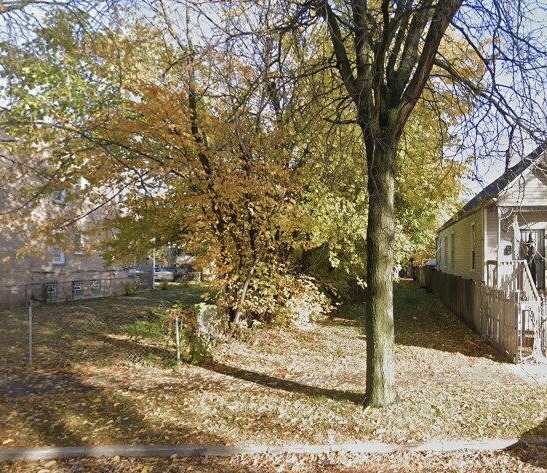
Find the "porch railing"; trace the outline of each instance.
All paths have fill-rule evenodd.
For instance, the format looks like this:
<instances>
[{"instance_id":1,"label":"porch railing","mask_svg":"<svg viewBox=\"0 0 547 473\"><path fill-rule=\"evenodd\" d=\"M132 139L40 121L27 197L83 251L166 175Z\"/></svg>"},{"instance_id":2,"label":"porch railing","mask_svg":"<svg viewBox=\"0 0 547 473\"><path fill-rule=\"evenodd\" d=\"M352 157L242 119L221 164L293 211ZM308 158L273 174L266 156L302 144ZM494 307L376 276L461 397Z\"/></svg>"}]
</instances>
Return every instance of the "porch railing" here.
<instances>
[{"instance_id":1,"label":"porch railing","mask_svg":"<svg viewBox=\"0 0 547 473\"><path fill-rule=\"evenodd\" d=\"M518 331L521 359L529 356L546 360L547 350L547 334L546 309L545 302L538 291L527 262L523 260L502 261L488 260L487 265L487 285L497 289L503 291L508 299L516 298L518 307Z\"/></svg>"}]
</instances>

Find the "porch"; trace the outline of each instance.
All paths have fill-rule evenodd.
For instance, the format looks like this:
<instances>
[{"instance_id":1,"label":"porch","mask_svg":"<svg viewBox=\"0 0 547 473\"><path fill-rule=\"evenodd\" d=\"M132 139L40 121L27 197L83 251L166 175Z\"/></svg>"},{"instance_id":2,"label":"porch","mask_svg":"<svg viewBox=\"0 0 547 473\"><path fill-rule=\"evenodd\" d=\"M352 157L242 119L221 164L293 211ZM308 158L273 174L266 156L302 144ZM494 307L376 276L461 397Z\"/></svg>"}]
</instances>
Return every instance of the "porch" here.
<instances>
[{"instance_id":1,"label":"porch","mask_svg":"<svg viewBox=\"0 0 547 473\"><path fill-rule=\"evenodd\" d=\"M514 301L516 305L517 328L521 357L545 358L547 354L547 306L545 302L546 273L545 254L545 234L547 227L547 206L497 206L486 208L484 282L485 286L501 293L508 300Z\"/></svg>"},{"instance_id":2,"label":"porch","mask_svg":"<svg viewBox=\"0 0 547 473\"><path fill-rule=\"evenodd\" d=\"M512 292L532 289L526 285L525 279L530 276L537 291L544 294L546 285L545 242L545 234L547 227L547 206L526 207L518 206L492 206L486 209L484 249L485 272L483 280L487 286L501 288ZM529 275L524 274L524 265L528 265Z\"/></svg>"}]
</instances>

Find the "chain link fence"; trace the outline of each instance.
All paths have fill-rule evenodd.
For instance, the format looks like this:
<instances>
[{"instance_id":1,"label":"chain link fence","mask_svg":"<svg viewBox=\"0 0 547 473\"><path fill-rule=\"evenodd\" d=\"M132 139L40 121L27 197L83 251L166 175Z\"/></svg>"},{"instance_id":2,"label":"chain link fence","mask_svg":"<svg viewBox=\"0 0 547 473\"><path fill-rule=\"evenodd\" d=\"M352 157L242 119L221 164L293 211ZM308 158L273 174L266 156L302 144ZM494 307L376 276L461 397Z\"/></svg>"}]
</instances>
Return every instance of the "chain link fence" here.
<instances>
[{"instance_id":1,"label":"chain link fence","mask_svg":"<svg viewBox=\"0 0 547 473\"><path fill-rule=\"evenodd\" d=\"M13 285L6 284L0 287L0 309L4 309L19 305L29 306L30 301L45 303L50 303L83 299L104 297L123 294L128 294L152 288L152 274L148 272L142 272L137 274L126 276L97 277L86 279L80 277L68 280L61 280L45 278L38 282L30 282L25 284Z\"/></svg>"},{"instance_id":2,"label":"chain link fence","mask_svg":"<svg viewBox=\"0 0 547 473\"><path fill-rule=\"evenodd\" d=\"M28 368L50 371L68 369L87 364L102 366L121 364L159 365L164 366L176 363L177 351L173 328L165 318L165 311L177 302L190 305L200 303L203 290L199 285L185 282L171 283L165 290L141 291L149 286L145 279L125 278L107 280L79 280L52 284L29 285L27 294L33 294L27 306L19 306L0 311L0 376ZM103 297L120 294L120 297Z\"/></svg>"}]
</instances>

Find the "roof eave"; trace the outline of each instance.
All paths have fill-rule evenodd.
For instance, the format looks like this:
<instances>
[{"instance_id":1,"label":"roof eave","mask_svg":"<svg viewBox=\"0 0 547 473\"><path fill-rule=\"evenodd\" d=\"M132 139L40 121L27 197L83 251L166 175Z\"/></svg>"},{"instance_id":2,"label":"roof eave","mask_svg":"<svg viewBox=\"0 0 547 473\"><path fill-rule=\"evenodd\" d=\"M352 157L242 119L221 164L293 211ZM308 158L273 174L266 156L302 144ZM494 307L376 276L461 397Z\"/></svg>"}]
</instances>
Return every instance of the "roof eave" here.
<instances>
[{"instance_id":1,"label":"roof eave","mask_svg":"<svg viewBox=\"0 0 547 473\"><path fill-rule=\"evenodd\" d=\"M479 204L471 209L467 211L462 211L454 216L444 224L438 229L437 233L439 233L447 228L448 228L461 220L466 217L482 209L491 205L492 204L497 202L497 198L490 198L484 200Z\"/></svg>"}]
</instances>

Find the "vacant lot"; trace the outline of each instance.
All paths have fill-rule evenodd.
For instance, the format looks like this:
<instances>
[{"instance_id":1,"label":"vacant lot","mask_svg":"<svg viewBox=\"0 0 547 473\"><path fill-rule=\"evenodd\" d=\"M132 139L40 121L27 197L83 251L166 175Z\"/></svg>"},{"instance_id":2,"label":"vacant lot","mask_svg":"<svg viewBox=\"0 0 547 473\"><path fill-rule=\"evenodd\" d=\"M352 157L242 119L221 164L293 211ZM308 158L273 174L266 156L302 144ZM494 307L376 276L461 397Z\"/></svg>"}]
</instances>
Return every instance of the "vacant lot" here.
<instances>
[{"instance_id":1,"label":"vacant lot","mask_svg":"<svg viewBox=\"0 0 547 473\"><path fill-rule=\"evenodd\" d=\"M0 446L111 444L260 444L352 442L373 439L400 443L441 438L530 437L547 436L547 387L526 383L512 373L508 366L489 346L479 342L471 331L441 305L435 297L412 285L400 285L396 292L397 375L398 403L383 410L364 410L361 406L365 375L365 339L361 331L363 308L356 306L344 308L310 332L280 327L259 328L216 348L212 359L201 366L174 366L174 347L156 338L136 337L134 329L142 321L152 323L158 319L159 310L180 299L187 303L199 301L199 291L194 288L177 288L134 296L39 307L34 310L35 352L33 369L25 365L27 334L24 310L0 313Z\"/></svg>"}]
</instances>

